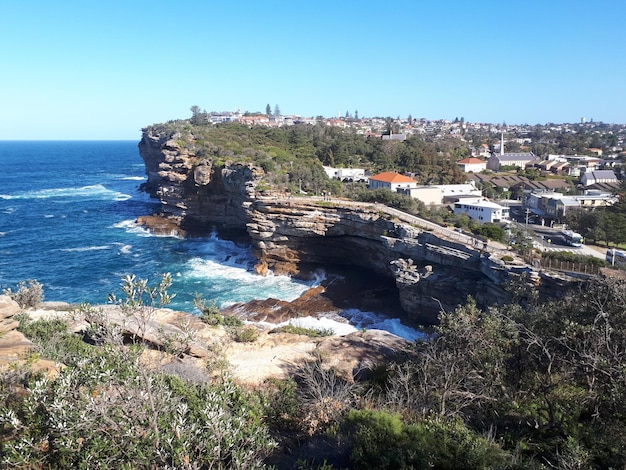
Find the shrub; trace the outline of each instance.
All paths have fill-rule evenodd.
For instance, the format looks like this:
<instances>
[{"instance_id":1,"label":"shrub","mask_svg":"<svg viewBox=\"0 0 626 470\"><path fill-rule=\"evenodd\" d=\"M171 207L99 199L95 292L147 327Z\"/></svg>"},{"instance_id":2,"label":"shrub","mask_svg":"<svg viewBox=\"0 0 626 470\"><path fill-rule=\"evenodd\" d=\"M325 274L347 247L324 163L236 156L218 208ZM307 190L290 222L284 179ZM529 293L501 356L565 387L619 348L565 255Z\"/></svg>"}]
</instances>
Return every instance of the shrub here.
<instances>
[{"instance_id":1,"label":"shrub","mask_svg":"<svg viewBox=\"0 0 626 470\"><path fill-rule=\"evenodd\" d=\"M208 302L198 295L196 295L194 299L194 305L201 312L200 319L205 323L212 326L219 326L219 325L236 328L240 327L244 324L239 318L233 315L222 315L215 301Z\"/></svg>"},{"instance_id":2,"label":"shrub","mask_svg":"<svg viewBox=\"0 0 626 470\"><path fill-rule=\"evenodd\" d=\"M263 468L262 460L275 445L258 419L258 406L230 381L215 386L180 384L163 376L143 374L136 361L133 375L122 380L113 371L99 367L91 369L87 375L75 368L65 368L54 382L43 379L35 381L28 386L28 392L20 402L0 405L0 418L5 432L1 461L3 466L26 468L196 468ZM177 395L182 388L186 394Z\"/></svg>"},{"instance_id":3,"label":"shrub","mask_svg":"<svg viewBox=\"0 0 626 470\"><path fill-rule=\"evenodd\" d=\"M23 321L23 329L39 344L55 341L67 366L61 370L55 380L37 377L25 382L23 378L0 375L0 428L3 443L0 464L4 468L264 468L263 460L276 445L260 419L263 411L256 395L246 393L227 378L213 385L191 383L170 375L150 372L138 358L144 346L108 344L101 346L90 346L80 341L80 337L71 333L63 322L56 320L32 322ZM55 340L59 338L78 340L85 349L75 350L72 343ZM17 395L13 392L19 385L15 380L21 380L26 390Z\"/></svg>"},{"instance_id":4,"label":"shrub","mask_svg":"<svg viewBox=\"0 0 626 470\"><path fill-rule=\"evenodd\" d=\"M356 468L400 469L417 468L449 468L470 469L503 468L510 456L495 444L469 430L461 421L446 421L435 419L428 419L412 424L404 424L399 415L382 411L360 410L351 410L346 421L353 427L354 448L352 454L352 462Z\"/></svg>"},{"instance_id":5,"label":"shrub","mask_svg":"<svg viewBox=\"0 0 626 470\"><path fill-rule=\"evenodd\" d=\"M338 423L339 419L353 403L357 385L341 378L333 368L325 367L321 356L318 352L313 359L302 364L296 375L299 386L299 397L303 405L304 416L302 420L302 425L305 431L312 435L321 430L326 429Z\"/></svg>"},{"instance_id":6,"label":"shrub","mask_svg":"<svg viewBox=\"0 0 626 470\"><path fill-rule=\"evenodd\" d=\"M504 229L500 226L496 224L488 223L483 224L474 226L471 227L473 233L479 236L500 242L504 242L506 239L506 233Z\"/></svg>"},{"instance_id":7,"label":"shrub","mask_svg":"<svg viewBox=\"0 0 626 470\"><path fill-rule=\"evenodd\" d=\"M269 379L265 382L266 388L262 395L265 402L265 411L268 422L272 428L279 429L296 429L301 411L300 402L297 395L297 383L292 379L283 380L273 379Z\"/></svg>"},{"instance_id":8,"label":"shrub","mask_svg":"<svg viewBox=\"0 0 626 470\"><path fill-rule=\"evenodd\" d=\"M542 258L575 263L600 267L605 267L609 265L608 261L589 255L582 255L567 251L550 251L542 254Z\"/></svg>"},{"instance_id":9,"label":"shrub","mask_svg":"<svg viewBox=\"0 0 626 470\"><path fill-rule=\"evenodd\" d=\"M27 315L19 315L17 318L19 322L18 330L21 332L34 343L39 353L46 358L68 365L76 364L79 359L89 357L93 351L82 341L81 337L73 333L69 330L68 325L65 321L58 319L32 321Z\"/></svg>"},{"instance_id":10,"label":"shrub","mask_svg":"<svg viewBox=\"0 0 626 470\"><path fill-rule=\"evenodd\" d=\"M239 328L235 330L234 337L235 341L240 342L253 342L257 340L259 336L259 331L255 327L251 326L247 326L245 327Z\"/></svg>"},{"instance_id":11,"label":"shrub","mask_svg":"<svg viewBox=\"0 0 626 470\"><path fill-rule=\"evenodd\" d=\"M293 325L286 325L284 326L275 328L269 333L288 333L300 335L304 335L310 337L322 337L331 336L334 334L334 330L331 328L309 328L301 327Z\"/></svg>"},{"instance_id":12,"label":"shrub","mask_svg":"<svg viewBox=\"0 0 626 470\"><path fill-rule=\"evenodd\" d=\"M13 292L10 288L3 290L3 294L10 297L19 304L21 308L37 308L43 301L44 297L42 284L35 280L31 279L27 281L20 281L17 287L17 291Z\"/></svg>"}]
</instances>

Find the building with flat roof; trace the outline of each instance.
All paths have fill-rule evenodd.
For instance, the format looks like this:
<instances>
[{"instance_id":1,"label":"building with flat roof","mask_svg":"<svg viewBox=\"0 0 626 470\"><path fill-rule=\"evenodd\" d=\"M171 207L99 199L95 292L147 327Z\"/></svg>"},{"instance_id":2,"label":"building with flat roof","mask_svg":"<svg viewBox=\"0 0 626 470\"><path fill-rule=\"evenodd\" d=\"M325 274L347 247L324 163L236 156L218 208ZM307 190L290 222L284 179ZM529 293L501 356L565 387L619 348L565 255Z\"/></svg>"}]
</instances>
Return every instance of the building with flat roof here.
<instances>
[{"instance_id":1,"label":"building with flat roof","mask_svg":"<svg viewBox=\"0 0 626 470\"><path fill-rule=\"evenodd\" d=\"M472 219L482 223L490 222L492 223L509 221L509 208L485 199L477 199L479 200L470 201L462 200L454 203L453 213L458 214L465 214Z\"/></svg>"}]
</instances>

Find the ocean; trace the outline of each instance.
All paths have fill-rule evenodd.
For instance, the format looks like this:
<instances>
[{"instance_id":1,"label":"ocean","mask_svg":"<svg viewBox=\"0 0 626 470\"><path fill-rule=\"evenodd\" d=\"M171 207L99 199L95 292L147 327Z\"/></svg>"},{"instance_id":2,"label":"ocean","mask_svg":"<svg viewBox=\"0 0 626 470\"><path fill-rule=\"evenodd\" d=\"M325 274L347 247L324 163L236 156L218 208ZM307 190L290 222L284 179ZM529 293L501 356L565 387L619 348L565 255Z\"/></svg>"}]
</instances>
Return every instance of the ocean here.
<instances>
[{"instance_id":1,"label":"ocean","mask_svg":"<svg viewBox=\"0 0 626 470\"><path fill-rule=\"evenodd\" d=\"M221 239L214 235L200 239L183 239L171 236L155 236L134 223L138 216L151 214L160 207L158 202L139 190L139 186L146 181L145 170L135 141L0 141L0 289L15 288L20 281L34 279L43 284L45 300L78 303L105 304L110 293L120 294L121 277L132 274L156 284L163 273L172 273L173 283L170 292L176 295L169 307L194 313L193 299L197 294L223 307L239 302L270 298L292 301L314 284L297 281L285 276L256 276L252 270L255 263L250 246ZM419 333L395 320L370 312L346 312L354 330L363 327L384 329L409 339L415 339Z\"/></svg>"}]
</instances>

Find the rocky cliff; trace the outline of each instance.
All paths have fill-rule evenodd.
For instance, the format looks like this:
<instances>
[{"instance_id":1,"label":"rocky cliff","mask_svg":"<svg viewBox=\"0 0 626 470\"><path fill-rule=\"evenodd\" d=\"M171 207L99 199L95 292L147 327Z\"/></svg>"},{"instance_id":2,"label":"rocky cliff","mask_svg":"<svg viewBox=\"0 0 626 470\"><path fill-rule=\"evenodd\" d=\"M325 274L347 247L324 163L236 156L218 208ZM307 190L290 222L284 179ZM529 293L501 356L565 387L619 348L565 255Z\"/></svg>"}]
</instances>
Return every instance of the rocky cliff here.
<instances>
[{"instance_id":1,"label":"rocky cliff","mask_svg":"<svg viewBox=\"0 0 626 470\"><path fill-rule=\"evenodd\" d=\"M245 229L246 212L244 202L249 200L254 190L255 184L263 174L262 170L251 165L222 163L216 164L213 159L199 156L193 145L188 145L188 139L181 139L179 134L154 134L145 130L138 147L145 164L148 179L143 188L153 197L159 199L162 205L162 214L177 223L183 231L194 235L203 234L216 230L220 232Z\"/></svg>"},{"instance_id":2,"label":"rocky cliff","mask_svg":"<svg viewBox=\"0 0 626 470\"><path fill-rule=\"evenodd\" d=\"M381 207L344 201L332 203L313 200L288 199L284 200L258 200L249 205L247 230L252 239L254 253L259 261L257 268L260 273L269 270L306 277L317 266L350 266L367 270L395 280L401 305L411 320L432 324L441 308L448 310L463 303L470 294L483 306L506 301L508 296L503 287L514 275L497 260L482 250L443 238L430 231L394 219Z\"/></svg>"},{"instance_id":3,"label":"rocky cliff","mask_svg":"<svg viewBox=\"0 0 626 470\"><path fill-rule=\"evenodd\" d=\"M470 294L483 306L508 300L504 285L531 270L524 266L505 266L497 249L489 249L469 237L459 240L460 235L416 218L411 218L379 205L336 200L331 202L313 198L260 197L254 189L264 173L252 165L234 164L217 165L208 158L200 158L189 146L181 145L174 137L163 137L145 132L138 148L145 162L148 180L144 188L161 201L164 215L177 223L192 236L214 230L246 230L258 261L256 271L264 275L268 270L303 277L309 276L319 267L347 266L395 280L399 300L408 317L418 323L433 323L442 308L449 310L463 303ZM541 288L541 283L536 275L526 278Z\"/></svg>"}]
</instances>

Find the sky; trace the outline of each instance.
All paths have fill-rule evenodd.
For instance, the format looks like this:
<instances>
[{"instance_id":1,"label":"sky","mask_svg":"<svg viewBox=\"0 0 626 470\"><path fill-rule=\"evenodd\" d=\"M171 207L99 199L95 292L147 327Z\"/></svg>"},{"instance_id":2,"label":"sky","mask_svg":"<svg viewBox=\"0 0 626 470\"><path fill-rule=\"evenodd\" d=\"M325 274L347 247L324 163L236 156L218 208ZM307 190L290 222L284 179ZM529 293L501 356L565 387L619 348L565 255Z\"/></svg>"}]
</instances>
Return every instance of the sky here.
<instances>
[{"instance_id":1,"label":"sky","mask_svg":"<svg viewBox=\"0 0 626 470\"><path fill-rule=\"evenodd\" d=\"M96 2L81 0L0 0L0 140L140 140L142 127L161 122L190 117L193 104L207 111L265 111L266 105L279 106L282 114L328 117L358 112L360 117L380 116L449 119L464 117L465 121L522 124L578 122L583 118L610 123L626 123L626 3L622 0L603 0L447 1L396 0L392 3L366 0L267 1L161 0L112 0Z\"/></svg>"}]
</instances>

